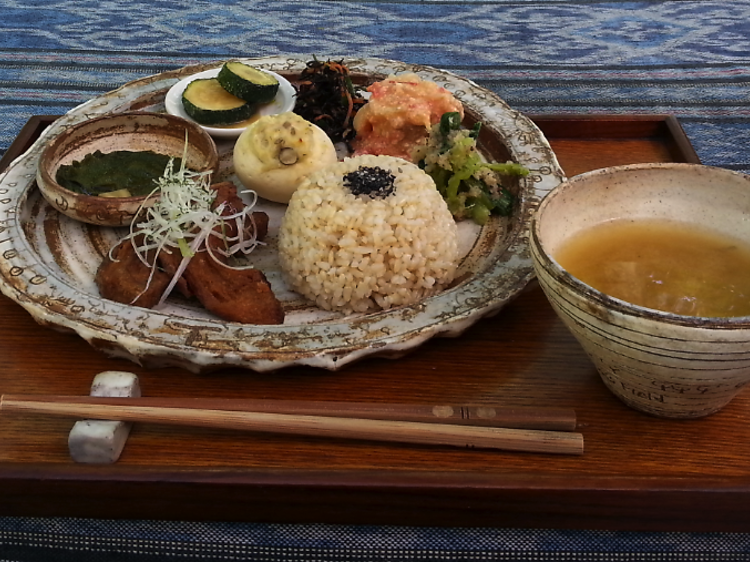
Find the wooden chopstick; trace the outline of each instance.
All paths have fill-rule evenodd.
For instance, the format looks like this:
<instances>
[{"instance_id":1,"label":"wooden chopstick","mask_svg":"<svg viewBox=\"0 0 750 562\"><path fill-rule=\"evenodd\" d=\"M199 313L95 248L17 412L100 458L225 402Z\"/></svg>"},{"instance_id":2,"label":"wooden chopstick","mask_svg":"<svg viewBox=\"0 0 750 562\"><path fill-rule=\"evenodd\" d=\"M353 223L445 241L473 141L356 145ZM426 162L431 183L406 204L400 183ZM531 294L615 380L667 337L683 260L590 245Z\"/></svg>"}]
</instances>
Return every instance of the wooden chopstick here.
<instances>
[{"instance_id":1,"label":"wooden chopstick","mask_svg":"<svg viewBox=\"0 0 750 562\"><path fill-rule=\"evenodd\" d=\"M489 448L516 451L570 454L583 454L583 438L581 434L569 431L489 427L447 423L354 417L344 417L337 411L322 415L295 412L257 411L203 408L193 406L211 404L210 399L106 398L93 397L26 395L3 395L0 399L0 410L37 413L69 417L158 423L315 436L465 447ZM173 406L163 405L170 401Z\"/></svg>"},{"instance_id":2,"label":"wooden chopstick","mask_svg":"<svg viewBox=\"0 0 750 562\"><path fill-rule=\"evenodd\" d=\"M500 406L473 405L469 406L402 404L386 404L355 402L254 399L141 397L127 399L128 405L164 408L187 408L201 410L247 411L288 414L438 423L510 428L573 431L577 425L575 410L563 408L512 408ZM33 400L49 402L70 402L72 397L36 395L15 395L14 399ZM75 397L76 402L122 405L123 399L102 397Z\"/></svg>"}]
</instances>

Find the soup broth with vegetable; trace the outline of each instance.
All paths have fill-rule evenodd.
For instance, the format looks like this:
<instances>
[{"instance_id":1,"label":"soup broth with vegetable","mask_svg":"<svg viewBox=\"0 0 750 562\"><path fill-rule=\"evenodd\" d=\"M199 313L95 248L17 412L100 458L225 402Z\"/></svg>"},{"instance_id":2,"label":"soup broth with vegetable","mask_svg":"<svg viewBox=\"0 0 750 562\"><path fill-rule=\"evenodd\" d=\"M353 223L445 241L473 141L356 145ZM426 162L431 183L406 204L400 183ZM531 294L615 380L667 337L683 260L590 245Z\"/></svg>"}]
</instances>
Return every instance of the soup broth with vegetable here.
<instances>
[{"instance_id":1,"label":"soup broth with vegetable","mask_svg":"<svg viewBox=\"0 0 750 562\"><path fill-rule=\"evenodd\" d=\"M579 233L566 242L555 255L557 262L571 274L590 286L606 294L640 306L687 316L714 317L750 316L750 243L705 230L696 229L694 225L660 220L637 220L605 223Z\"/></svg>"}]
</instances>

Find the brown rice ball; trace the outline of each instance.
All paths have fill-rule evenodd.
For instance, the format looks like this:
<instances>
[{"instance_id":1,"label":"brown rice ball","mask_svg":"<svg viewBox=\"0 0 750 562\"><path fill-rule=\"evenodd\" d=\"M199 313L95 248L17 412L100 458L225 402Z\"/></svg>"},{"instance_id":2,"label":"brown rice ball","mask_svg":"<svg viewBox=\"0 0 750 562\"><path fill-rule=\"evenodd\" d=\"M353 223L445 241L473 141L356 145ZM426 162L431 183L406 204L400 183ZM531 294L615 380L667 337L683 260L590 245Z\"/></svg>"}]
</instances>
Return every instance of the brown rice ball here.
<instances>
[{"instance_id":1,"label":"brown rice ball","mask_svg":"<svg viewBox=\"0 0 750 562\"><path fill-rule=\"evenodd\" d=\"M311 300L322 309L346 313L363 312L412 304L440 290L453 280L458 260L457 227L445 202L429 176L415 165L398 157L363 155L346 159L311 175L301 183L289 202L279 232L279 258L286 280L294 290Z\"/></svg>"}]
</instances>

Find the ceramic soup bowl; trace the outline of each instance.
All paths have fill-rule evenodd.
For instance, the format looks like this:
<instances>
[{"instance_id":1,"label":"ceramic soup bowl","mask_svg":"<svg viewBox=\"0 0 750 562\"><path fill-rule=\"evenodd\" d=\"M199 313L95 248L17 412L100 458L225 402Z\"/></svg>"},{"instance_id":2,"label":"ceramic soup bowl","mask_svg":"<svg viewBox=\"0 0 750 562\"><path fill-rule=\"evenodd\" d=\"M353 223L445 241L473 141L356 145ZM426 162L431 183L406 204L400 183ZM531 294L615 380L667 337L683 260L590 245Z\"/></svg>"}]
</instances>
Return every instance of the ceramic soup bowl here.
<instances>
[{"instance_id":1,"label":"ceramic soup bowl","mask_svg":"<svg viewBox=\"0 0 750 562\"><path fill-rule=\"evenodd\" d=\"M653 219L685 222L696 227L750 242L750 176L726 170L693 164L645 164L606 168L576 176L553 189L541 203L533 221L530 246L539 283L554 309L594 363L605 385L626 404L638 410L662 417L675 418L696 418L712 414L726 405L750 380L750 317L730 317L716 318L684 316L642 307L607 295L585 284L562 268L554 258L560 247L574 235L595 225L619 219Z\"/></svg>"}]
</instances>

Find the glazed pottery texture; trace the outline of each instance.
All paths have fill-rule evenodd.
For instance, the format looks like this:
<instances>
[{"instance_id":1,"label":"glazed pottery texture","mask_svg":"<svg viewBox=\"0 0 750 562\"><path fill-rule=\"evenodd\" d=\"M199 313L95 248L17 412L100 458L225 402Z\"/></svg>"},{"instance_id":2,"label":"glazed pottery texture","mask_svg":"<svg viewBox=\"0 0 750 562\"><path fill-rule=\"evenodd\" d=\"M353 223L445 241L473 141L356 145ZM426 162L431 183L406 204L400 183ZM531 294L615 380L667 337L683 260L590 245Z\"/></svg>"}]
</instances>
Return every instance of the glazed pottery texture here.
<instances>
[{"instance_id":1,"label":"glazed pottery texture","mask_svg":"<svg viewBox=\"0 0 750 562\"><path fill-rule=\"evenodd\" d=\"M716 412L728 403L750 380L750 317L708 318L682 316L640 307L608 296L586 285L563 270L553 257L564 242L576 233L601 223L622 218L678 220L736 238L750 241L750 176L726 170L693 164L642 164L601 169L577 176L559 185L542 202L533 221L530 246L539 283L556 312L580 343L595 365L607 387L628 406L657 416L675 418L697 418Z\"/></svg>"},{"instance_id":2,"label":"glazed pottery texture","mask_svg":"<svg viewBox=\"0 0 750 562\"><path fill-rule=\"evenodd\" d=\"M106 153L122 150L135 151L150 151L174 157L182 157L187 137L188 142L187 167L192 170L217 172L219 165L218 151L211 137L198 125L176 116L146 112L140 113L124 113L90 119L64 130L49 143L41 156L37 176L37 184L44 198L61 213L86 223L107 226L121 226L129 224L145 200L146 196L110 198L77 193L60 186L55 179L60 166L82 160L86 155L99 151Z\"/></svg>"}]
</instances>

